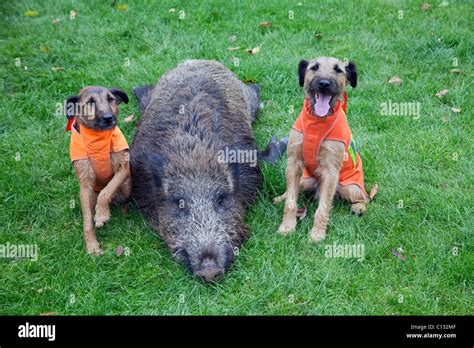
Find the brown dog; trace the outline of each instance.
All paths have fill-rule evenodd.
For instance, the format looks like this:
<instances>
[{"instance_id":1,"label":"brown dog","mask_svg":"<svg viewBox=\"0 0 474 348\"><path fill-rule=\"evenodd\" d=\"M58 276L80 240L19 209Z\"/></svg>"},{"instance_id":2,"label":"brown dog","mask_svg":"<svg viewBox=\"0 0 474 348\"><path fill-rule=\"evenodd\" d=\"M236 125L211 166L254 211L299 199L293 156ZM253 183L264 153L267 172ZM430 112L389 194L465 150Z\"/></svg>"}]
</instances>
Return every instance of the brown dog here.
<instances>
[{"instance_id":1,"label":"brown dog","mask_svg":"<svg viewBox=\"0 0 474 348\"><path fill-rule=\"evenodd\" d=\"M347 81L354 88L357 84L357 74L354 62L345 63L335 58L327 57L321 57L311 61L301 60L299 64L299 81L305 92L305 102L300 116L295 123L290 133L288 145L288 157L286 173L286 193L274 199L274 204L285 200L284 217L279 229L280 234L285 235L295 230L297 221L297 201L300 190L314 190L319 197L319 205L314 217L314 222L310 235L311 240L316 242L325 239L328 220L333 198L337 192L343 199L352 203L352 212L358 215L365 213L369 197L365 191L363 177L362 162L355 148L347 122L345 111L347 97L345 91Z\"/></svg>"},{"instance_id":2,"label":"brown dog","mask_svg":"<svg viewBox=\"0 0 474 348\"><path fill-rule=\"evenodd\" d=\"M94 226L98 228L104 225L110 218L110 211L109 206L114 198L120 203L125 203L131 192L132 185L129 162L129 150L128 145L120 130L117 126L118 105L123 102L128 103L128 97L123 91L101 87L86 87L80 91L79 95L67 98L66 113L69 120L67 130L71 130L70 156L80 187L80 198L83 218L84 232L87 253L96 255L100 253L100 246L96 238Z\"/></svg>"}]
</instances>

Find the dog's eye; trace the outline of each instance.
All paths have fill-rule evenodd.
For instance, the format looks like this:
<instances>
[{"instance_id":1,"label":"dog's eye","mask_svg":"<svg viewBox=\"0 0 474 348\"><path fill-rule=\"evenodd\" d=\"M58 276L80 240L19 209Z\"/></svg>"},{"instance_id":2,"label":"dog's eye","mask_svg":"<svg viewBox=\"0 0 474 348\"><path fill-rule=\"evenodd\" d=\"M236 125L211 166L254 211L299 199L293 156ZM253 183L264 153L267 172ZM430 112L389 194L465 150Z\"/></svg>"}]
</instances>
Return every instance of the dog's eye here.
<instances>
[{"instance_id":1,"label":"dog's eye","mask_svg":"<svg viewBox=\"0 0 474 348\"><path fill-rule=\"evenodd\" d=\"M337 64L336 66L335 64L334 69L336 72L337 73L342 73L343 72Z\"/></svg>"},{"instance_id":2,"label":"dog's eye","mask_svg":"<svg viewBox=\"0 0 474 348\"><path fill-rule=\"evenodd\" d=\"M312 71L317 71L319 68L319 64L316 64L310 68Z\"/></svg>"}]
</instances>

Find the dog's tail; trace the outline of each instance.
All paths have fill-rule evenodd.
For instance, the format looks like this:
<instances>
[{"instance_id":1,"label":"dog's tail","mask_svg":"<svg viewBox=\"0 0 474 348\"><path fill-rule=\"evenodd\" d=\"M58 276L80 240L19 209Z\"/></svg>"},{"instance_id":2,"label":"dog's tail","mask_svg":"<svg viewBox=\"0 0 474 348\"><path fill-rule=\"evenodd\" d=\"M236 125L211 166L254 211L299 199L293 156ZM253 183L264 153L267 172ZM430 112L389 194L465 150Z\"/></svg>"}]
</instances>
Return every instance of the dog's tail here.
<instances>
[{"instance_id":1,"label":"dog's tail","mask_svg":"<svg viewBox=\"0 0 474 348\"><path fill-rule=\"evenodd\" d=\"M146 86L138 87L134 87L132 90L138 101L141 114L143 115L145 111L151 100L151 97L154 86L150 85L144 85Z\"/></svg>"},{"instance_id":2,"label":"dog's tail","mask_svg":"<svg viewBox=\"0 0 474 348\"><path fill-rule=\"evenodd\" d=\"M378 191L378 184L374 184L371 188L369 195L369 199L370 201L373 200L376 195Z\"/></svg>"},{"instance_id":3,"label":"dog's tail","mask_svg":"<svg viewBox=\"0 0 474 348\"><path fill-rule=\"evenodd\" d=\"M265 150L258 152L257 156L259 161L264 161L269 163L274 164L282 157L285 152L287 148L288 141L288 137L283 138L279 141L277 141L275 136L272 137Z\"/></svg>"}]
</instances>

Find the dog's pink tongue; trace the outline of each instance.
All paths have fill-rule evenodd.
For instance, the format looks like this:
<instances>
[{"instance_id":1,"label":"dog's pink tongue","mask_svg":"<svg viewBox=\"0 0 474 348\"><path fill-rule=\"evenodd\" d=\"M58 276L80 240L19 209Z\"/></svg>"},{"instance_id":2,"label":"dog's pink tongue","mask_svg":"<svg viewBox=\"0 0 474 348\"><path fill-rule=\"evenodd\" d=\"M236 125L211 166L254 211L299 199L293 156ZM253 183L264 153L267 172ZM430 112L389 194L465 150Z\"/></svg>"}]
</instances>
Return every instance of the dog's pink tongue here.
<instances>
[{"instance_id":1,"label":"dog's pink tongue","mask_svg":"<svg viewBox=\"0 0 474 348\"><path fill-rule=\"evenodd\" d=\"M330 99L330 95L322 94L318 94L316 98L315 111L316 115L323 117L327 115L329 111L330 105L329 106Z\"/></svg>"}]
</instances>

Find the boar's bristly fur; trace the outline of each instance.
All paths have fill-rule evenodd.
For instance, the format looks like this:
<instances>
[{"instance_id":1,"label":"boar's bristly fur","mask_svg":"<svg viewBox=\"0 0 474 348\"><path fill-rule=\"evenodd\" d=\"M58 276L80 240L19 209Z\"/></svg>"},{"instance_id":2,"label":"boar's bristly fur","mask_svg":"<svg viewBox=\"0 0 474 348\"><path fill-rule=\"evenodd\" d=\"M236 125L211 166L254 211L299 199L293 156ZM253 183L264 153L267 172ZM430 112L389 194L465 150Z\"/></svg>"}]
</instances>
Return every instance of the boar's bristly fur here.
<instances>
[{"instance_id":1,"label":"boar's bristly fur","mask_svg":"<svg viewBox=\"0 0 474 348\"><path fill-rule=\"evenodd\" d=\"M235 252L248 235L244 222L245 210L255 200L261 181L261 173L256 163L228 161L223 161L220 155L224 150L237 151L256 156L256 148L251 127L259 108L258 88L246 86L221 64L214 61L188 60L165 74L154 88L143 93L149 99L135 135L131 152L131 163L133 183L133 198L175 256L185 264L192 272L206 281L214 281L222 277L232 264Z\"/></svg>"}]
</instances>

